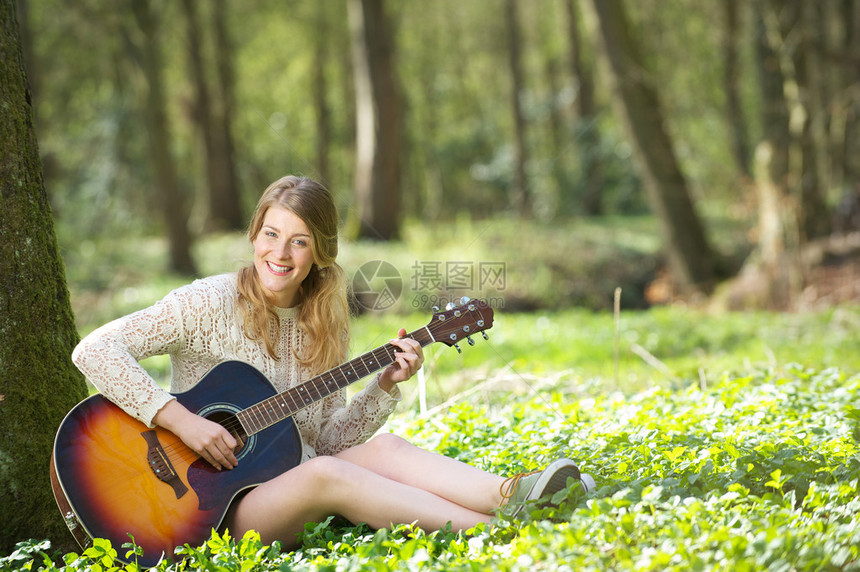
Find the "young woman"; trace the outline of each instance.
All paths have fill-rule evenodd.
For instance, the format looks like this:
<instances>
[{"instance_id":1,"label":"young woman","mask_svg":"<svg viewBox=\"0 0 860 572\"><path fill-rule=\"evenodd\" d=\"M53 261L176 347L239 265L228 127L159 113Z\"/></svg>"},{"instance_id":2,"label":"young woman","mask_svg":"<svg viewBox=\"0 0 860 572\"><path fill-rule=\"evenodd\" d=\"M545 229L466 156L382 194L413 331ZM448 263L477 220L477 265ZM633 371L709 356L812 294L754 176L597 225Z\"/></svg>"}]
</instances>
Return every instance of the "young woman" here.
<instances>
[{"instance_id":1,"label":"young woman","mask_svg":"<svg viewBox=\"0 0 860 572\"><path fill-rule=\"evenodd\" d=\"M280 392L347 360L349 326L345 276L336 262L338 217L331 195L323 186L307 178L287 176L270 185L259 201L247 232L254 249L253 263L236 273L206 278L176 290L152 306L105 325L85 338L73 352L74 363L107 398L148 426L163 426L220 471L235 468L237 441L224 427L192 412L154 382L137 361L156 354L170 354L172 366L171 392L186 392L214 366L226 360L241 360L260 369ZM301 464L256 487L233 502L223 524L236 536L255 528L267 543L277 539L294 548L305 523L337 515L378 528L413 521L426 530L435 530L451 522L454 529L466 529L490 520L500 506L515 514L524 503L565 488L568 478L580 479L586 489L594 483L569 460L561 459L540 472L507 479L419 448L389 433L373 437L402 397L397 384L411 378L423 363L422 347L402 330L391 343L399 349L393 362L347 403L343 389L293 415L304 445Z\"/></svg>"}]
</instances>

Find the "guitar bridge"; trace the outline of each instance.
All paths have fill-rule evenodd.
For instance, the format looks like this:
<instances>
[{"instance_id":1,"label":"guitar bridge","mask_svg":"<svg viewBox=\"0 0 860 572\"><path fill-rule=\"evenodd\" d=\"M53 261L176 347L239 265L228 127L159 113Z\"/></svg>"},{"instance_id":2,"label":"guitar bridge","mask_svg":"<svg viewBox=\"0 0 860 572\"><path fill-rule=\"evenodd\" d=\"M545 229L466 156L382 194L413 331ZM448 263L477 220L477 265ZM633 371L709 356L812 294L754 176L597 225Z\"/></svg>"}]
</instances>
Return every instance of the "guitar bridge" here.
<instances>
[{"instance_id":1,"label":"guitar bridge","mask_svg":"<svg viewBox=\"0 0 860 572\"><path fill-rule=\"evenodd\" d=\"M150 468L158 479L164 482L172 487L177 499L181 498L188 490L187 486L182 482L165 452L154 429L140 433L148 445L147 460Z\"/></svg>"}]
</instances>

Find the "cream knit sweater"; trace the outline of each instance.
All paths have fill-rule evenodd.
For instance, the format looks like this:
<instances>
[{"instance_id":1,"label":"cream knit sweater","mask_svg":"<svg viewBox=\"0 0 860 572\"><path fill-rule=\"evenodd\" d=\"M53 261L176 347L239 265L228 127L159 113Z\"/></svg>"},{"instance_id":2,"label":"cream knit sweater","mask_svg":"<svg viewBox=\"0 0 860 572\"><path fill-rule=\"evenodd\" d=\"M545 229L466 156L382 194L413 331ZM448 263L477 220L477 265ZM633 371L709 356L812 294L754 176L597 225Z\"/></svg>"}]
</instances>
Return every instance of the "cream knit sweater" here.
<instances>
[{"instance_id":1,"label":"cream knit sweater","mask_svg":"<svg viewBox=\"0 0 860 572\"><path fill-rule=\"evenodd\" d=\"M309 378L293 357L293 349L302 347L304 336L297 326L297 308L277 309L280 320L280 334L277 338L276 352L280 359L273 359L266 351L264 343L246 338L238 308L237 274L225 274L195 281L172 292L152 306L109 323L88 335L73 351L73 361L100 392L130 415L151 427L154 415L174 397L160 387L138 363L141 359L160 354L170 354L172 368L171 393L180 393L189 389L217 364L227 360L239 360L252 365L263 372L279 393ZM340 390L293 415L303 442L303 461L318 455L330 455L364 442L382 426L401 397L397 386L389 393L380 388L377 376L346 404L346 390Z\"/></svg>"}]
</instances>

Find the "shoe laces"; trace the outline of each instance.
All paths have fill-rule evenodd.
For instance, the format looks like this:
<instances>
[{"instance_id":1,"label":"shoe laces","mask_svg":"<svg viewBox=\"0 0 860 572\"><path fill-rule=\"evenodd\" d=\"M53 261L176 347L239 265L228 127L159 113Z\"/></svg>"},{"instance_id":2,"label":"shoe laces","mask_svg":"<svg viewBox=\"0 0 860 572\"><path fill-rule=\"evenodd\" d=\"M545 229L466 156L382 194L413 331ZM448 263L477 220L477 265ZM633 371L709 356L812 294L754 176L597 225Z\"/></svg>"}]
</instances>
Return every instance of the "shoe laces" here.
<instances>
[{"instance_id":1,"label":"shoe laces","mask_svg":"<svg viewBox=\"0 0 860 572\"><path fill-rule=\"evenodd\" d=\"M539 469L535 471L519 473L506 479L500 486L499 490L501 498L499 505L501 507L512 497L520 480L525 477L541 472Z\"/></svg>"}]
</instances>

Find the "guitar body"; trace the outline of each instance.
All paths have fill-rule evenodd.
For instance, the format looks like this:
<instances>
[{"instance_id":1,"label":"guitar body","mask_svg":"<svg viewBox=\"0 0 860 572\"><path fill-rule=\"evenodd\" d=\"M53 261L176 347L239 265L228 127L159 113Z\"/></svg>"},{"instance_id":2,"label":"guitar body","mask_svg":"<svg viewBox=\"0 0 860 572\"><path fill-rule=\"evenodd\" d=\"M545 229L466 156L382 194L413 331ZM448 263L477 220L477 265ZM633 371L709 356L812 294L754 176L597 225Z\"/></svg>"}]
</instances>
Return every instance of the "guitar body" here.
<instances>
[{"instance_id":1,"label":"guitar body","mask_svg":"<svg viewBox=\"0 0 860 572\"><path fill-rule=\"evenodd\" d=\"M55 495L61 508L66 504L74 515L64 514L70 528L80 525L89 538L108 538L116 549L129 540L129 533L145 552L138 562L144 566L154 566L163 556L170 559L175 547L188 543L199 546L220 525L230 504L240 492L270 479L298 465L301 460L302 448L300 436L291 417L249 436L239 433L245 444L237 451L238 466L231 470L216 470L170 432L161 428L149 429L100 395L94 395L78 404L64 419L58 431L54 447ZM190 410L230 428L238 425L234 414L278 393L264 375L248 364L232 361L219 364L189 391L175 395L178 401Z\"/></svg>"}]
</instances>

